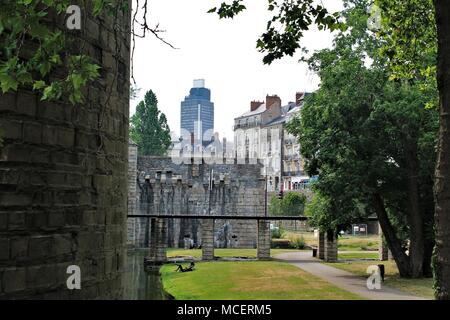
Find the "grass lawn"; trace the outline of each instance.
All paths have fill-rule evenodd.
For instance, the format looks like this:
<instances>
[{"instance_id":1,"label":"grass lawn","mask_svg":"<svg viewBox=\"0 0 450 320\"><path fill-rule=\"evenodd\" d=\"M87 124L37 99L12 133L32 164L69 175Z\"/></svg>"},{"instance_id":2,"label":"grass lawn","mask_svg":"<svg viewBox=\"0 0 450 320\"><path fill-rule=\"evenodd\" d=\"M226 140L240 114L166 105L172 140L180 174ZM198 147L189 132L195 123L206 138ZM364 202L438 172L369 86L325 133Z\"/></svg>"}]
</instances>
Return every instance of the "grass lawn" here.
<instances>
[{"instance_id":1,"label":"grass lawn","mask_svg":"<svg viewBox=\"0 0 450 320\"><path fill-rule=\"evenodd\" d=\"M346 235L338 238L338 246L339 250L348 251L374 251L378 250L379 244L379 238L377 235L363 236L356 236ZM314 236L314 232L286 231L285 232L284 238L291 239L298 237L303 237L307 245L317 246L318 241Z\"/></svg>"},{"instance_id":2,"label":"grass lawn","mask_svg":"<svg viewBox=\"0 0 450 320\"><path fill-rule=\"evenodd\" d=\"M216 248L214 251L214 255L217 257L243 257L256 258L257 253L256 249L226 249ZM191 249L189 250L172 248L167 250L167 257L184 256L191 256L197 258L201 258L202 254L202 249ZM299 251L293 249L271 249L271 256L281 253Z\"/></svg>"},{"instance_id":3,"label":"grass lawn","mask_svg":"<svg viewBox=\"0 0 450 320\"><path fill-rule=\"evenodd\" d=\"M354 262L340 263L331 263L328 265L348 271L366 278L368 275L366 272L368 266L376 264L385 264L385 285L392 287L427 298L432 299L434 298L434 293L432 288L433 284L433 279L429 278L415 279L408 279L400 278L397 267L394 261L352 261Z\"/></svg>"},{"instance_id":4,"label":"grass lawn","mask_svg":"<svg viewBox=\"0 0 450 320\"><path fill-rule=\"evenodd\" d=\"M361 259L371 259L375 260L379 258L379 253L377 252L368 251L350 252L345 252L339 251L338 254L338 258L342 260Z\"/></svg>"},{"instance_id":5,"label":"grass lawn","mask_svg":"<svg viewBox=\"0 0 450 320\"><path fill-rule=\"evenodd\" d=\"M357 237L353 236L344 236L338 238L338 249L346 251L377 251L379 247L379 236L375 235L376 236L361 236Z\"/></svg>"},{"instance_id":6,"label":"grass lawn","mask_svg":"<svg viewBox=\"0 0 450 320\"><path fill-rule=\"evenodd\" d=\"M301 237L305 240L305 244L311 246L317 246L318 239L314 238L314 233L312 232L289 231L285 230L284 229L284 233L283 238L289 239L293 239Z\"/></svg>"},{"instance_id":7,"label":"grass lawn","mask_svg":"<svg viewBox=\"0 0 450 320\"><path fill-rule=\"evenodd\" d=\"M226 249L216 248L214 251L216 257L241 257L256 258L257 249ZM354 259L378 259L378 252L363 251L359 252L343 252L339 251L339 259L345 260ZM167 257L184 256L191 256L195 258L201 258L202 254L202 249L192 249L188 250L182 249L172 248L167 250ZM271 257L282 253L300 251L295 249L271 249Z\"/></svg>"},{"instance_id":8,"label":"grass lawn","mask_svg":"<svg viewBox=\"0 0 450 320\"><path fill-rule=\"evenodd\" d=\"M353 300L362 298L332 285L296 267L283 262L265 261L248 261L243 262L200 262L196 264L196 270L192 272L182 273L175 272L175 266L171 264L164 265L161 269L162 281L164 289L178 300L197 300L201 299L208 300L230 299L251 300L273 299L282 300Z\"/></svg>"}]
</instances>

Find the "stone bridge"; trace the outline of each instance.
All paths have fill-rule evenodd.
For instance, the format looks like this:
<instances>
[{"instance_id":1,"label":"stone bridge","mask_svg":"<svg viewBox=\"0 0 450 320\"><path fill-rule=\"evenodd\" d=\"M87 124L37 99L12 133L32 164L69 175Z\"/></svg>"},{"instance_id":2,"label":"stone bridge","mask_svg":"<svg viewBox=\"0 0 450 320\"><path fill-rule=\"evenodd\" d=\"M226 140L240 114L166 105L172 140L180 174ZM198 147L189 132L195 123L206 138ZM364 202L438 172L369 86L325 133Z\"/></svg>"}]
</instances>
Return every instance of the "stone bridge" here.
<instances>
[{"instance_id":1,"label":"stone bridge","mask_svg":"<svg viewBox=\"0 0 450 320\"><path fill-rule=\"evenodd\" d=\"M129 215L156 215L193 216L193 218L129 218L128 223L128 245L132 247L151 247L156 260L165 260L165 247L202 247L204 259L213 259L213 247L230 248L258 248L258 257L269 258L270 234L269 221L264 220L258 221L251 219L198 219L194 217L199 215L252 217L265 215L265 179L261 175L261 165L229 163L225 164L209 164L194 158L191 164L177 164L168 157L137 156L135 145L130 144L129 173Z\"/></svg>"},{"instance_id":2,"label":"stone bridge","mask_svg":"<svg viewBox=\"0 0 450 320\"><path fill-rule=\"evenodd\" d=\"M128 215L133 217L128 218L128 245L137 248L150 248L150 261L161 263L167 260L166 253L167 247L184 248L202 248L204 261L214 259L214 248L257 248L257 258L262 259L270 259L270 220L287 220L306 221L307 217L267 217L267 203L265 178L261 176L261 165L229 163L225 164L208 164L198 159L192 159L190 164L176 164L171 158L165 157L137 156L137 146L130 142L129 151L129 178ZM318 258L334 263L338 258L337 238L334 233L319 232L317 250ZM387 257L387 249L383 244L380 248L380 259L384 261Z\"/></svg>"}]
</instances>

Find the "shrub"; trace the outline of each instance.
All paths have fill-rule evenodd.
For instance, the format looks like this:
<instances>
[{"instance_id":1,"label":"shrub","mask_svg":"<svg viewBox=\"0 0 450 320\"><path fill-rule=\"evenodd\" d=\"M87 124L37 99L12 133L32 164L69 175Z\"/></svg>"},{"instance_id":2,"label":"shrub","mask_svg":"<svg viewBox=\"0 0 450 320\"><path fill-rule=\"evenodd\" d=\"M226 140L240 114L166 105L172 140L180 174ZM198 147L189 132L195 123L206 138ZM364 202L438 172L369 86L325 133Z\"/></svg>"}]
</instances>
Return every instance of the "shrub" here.
<instances>
[{"instance_id":1,"label":"shrub","mask_svg":"<svg viewBox=\"0 0 450 320\"><path fill-rule=\"evenodd\" d=\"M291 248L298 249L305 249L306 245L306 244L305 240L303 236L299 236L301 237L296 237L292 239L291 238L290 244Z\"/></svg>"},{"instance_id":2,"label":"shrub","mask_svg":"<svg viewBox=\"0 0 450 320\"><path fill-rule=\"evenodd\" d=\"M271 215L281 215L281 200L277 198L279 197L277 196L273 196L270 201L268 210Z\"/></svg>"},{"instance_id":3,"label":"shrub","mask_svg":"<svg viewBox=\"0 0 450 320\"><path fill-rule=\"evenodd\" d=\"M284 249L292 248L291 247L291 240L287 239L273 239L271 242L271 248Z\"/></svg>"},{"instance_id":4,"label":"shrub","mask_svg":"<svg viewBox=\"0 0 450 320\"><path fill-rule=\"evenodd\" d=\"M281 228L274 228L273 230L272 228L271 234L271 238L274 239L279 239L283 238L283 237L285 233Z\"/></svg>"},{"instance_id":5,"label":"shrub","mask_svg":"<svg viewBox=\"0 0 450 320\"><path fill-rule=\"evenodd\" d=\"M292 216L299 216L303 214L306 201L306 196L297 192L286 192L281 202L281 210L282 214Z\"/></svg>"}]
</instances>

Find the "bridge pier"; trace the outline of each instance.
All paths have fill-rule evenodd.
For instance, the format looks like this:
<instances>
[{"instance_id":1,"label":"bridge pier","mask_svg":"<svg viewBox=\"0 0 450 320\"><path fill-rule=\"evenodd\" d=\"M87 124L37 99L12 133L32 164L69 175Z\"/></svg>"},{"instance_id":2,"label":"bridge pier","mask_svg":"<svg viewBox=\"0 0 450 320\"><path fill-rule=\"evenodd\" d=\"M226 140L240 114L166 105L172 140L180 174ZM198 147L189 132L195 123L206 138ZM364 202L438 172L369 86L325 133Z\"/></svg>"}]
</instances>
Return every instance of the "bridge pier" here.
<instances>
[{"instance_id":1,"label":"bridge pier","mask_svg":"<svg viewBox=\"0 0 450 320\"><path fill-rule=\"evenodd\" d=\"M380 225L378 223L378 227L379 233L378 231L379 237L379 260L382 261L387 261L389 258L389 250L387 245L384 239L383 233Z\"/></svg>"},{"instance_id":2,"label":"bridge pier","mask_svg":"<svg viewBox=\"0 0 450 320\"><path fill-rule=\"evenodd\" d=\"M149 255L146 260L146 264L161 264L167 262L167 219L163 218L152 218L150 221L150 250Z\"/></svg>"},{"instance_id":3,"label":"bridge pier","mask_svg":"<svg viewBox=\"0 0 450 320\"><path fill-rule=\"evenodd\" d=\"M214 219L206 219L201 222L202 226L202 260L213 260L214 258Z\"/></svg>"},{"instance_id":4,"label":"bridge pier","mask_svg":"<svg viewBox=\"0 0 450 320\"><path fill-rule=\"evenodd\" d=\"M319 259L324 260L325 258L325 234L324 232L319 230L318 237L318 250L317 255Z\"/></svg>"},{"instance_id":5,"label":"bridge pier","mask_svg":"<svg viewBox=\"0 0 450 320\"><path fill-rule=\"evenodd\" d=\"M338 258L337 238L336 234L332 231L327 231L326 235L325 236L325 245L324 260L327 262L337 262Z\"/></svg>"},{"instance_id":6,"label":"bridge pier","mask_svg":"<svg viewBox=\"0 0 450 320\"><path fill-rule=\"evenodd\" d=\"M257 230L258 234L257 237L257 258L260 260L266 260L270 259L270 248L271 242L270 225L270 221L268 220L258 220L258 226Z\"/></svg>"}]
</instances>

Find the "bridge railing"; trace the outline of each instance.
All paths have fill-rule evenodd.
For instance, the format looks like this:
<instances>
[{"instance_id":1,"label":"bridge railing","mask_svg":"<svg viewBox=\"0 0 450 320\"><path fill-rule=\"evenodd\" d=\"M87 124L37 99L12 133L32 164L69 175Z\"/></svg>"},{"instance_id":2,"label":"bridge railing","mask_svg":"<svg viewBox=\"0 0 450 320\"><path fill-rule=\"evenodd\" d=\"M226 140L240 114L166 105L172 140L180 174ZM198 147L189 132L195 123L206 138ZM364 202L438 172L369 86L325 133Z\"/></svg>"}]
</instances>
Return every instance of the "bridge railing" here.
<instances>
[{"instance_id":1,"label":"bridge railing","mask_svg":"<svg viewBox=\"0 0 450 320\"><path fill-rule=\"evenodd\" d=\"M305 216L283 216L261 215L257 216L239 215L197 215L193 214L177 215L145 214L131 214L126 217L131 218L154 218L187 219L206 219L241 220L278 220L305 221L309 218ZM375 217L369 217L363 220L367 221L375 221L379 220Z\"/></svg>"}]
</instances>

